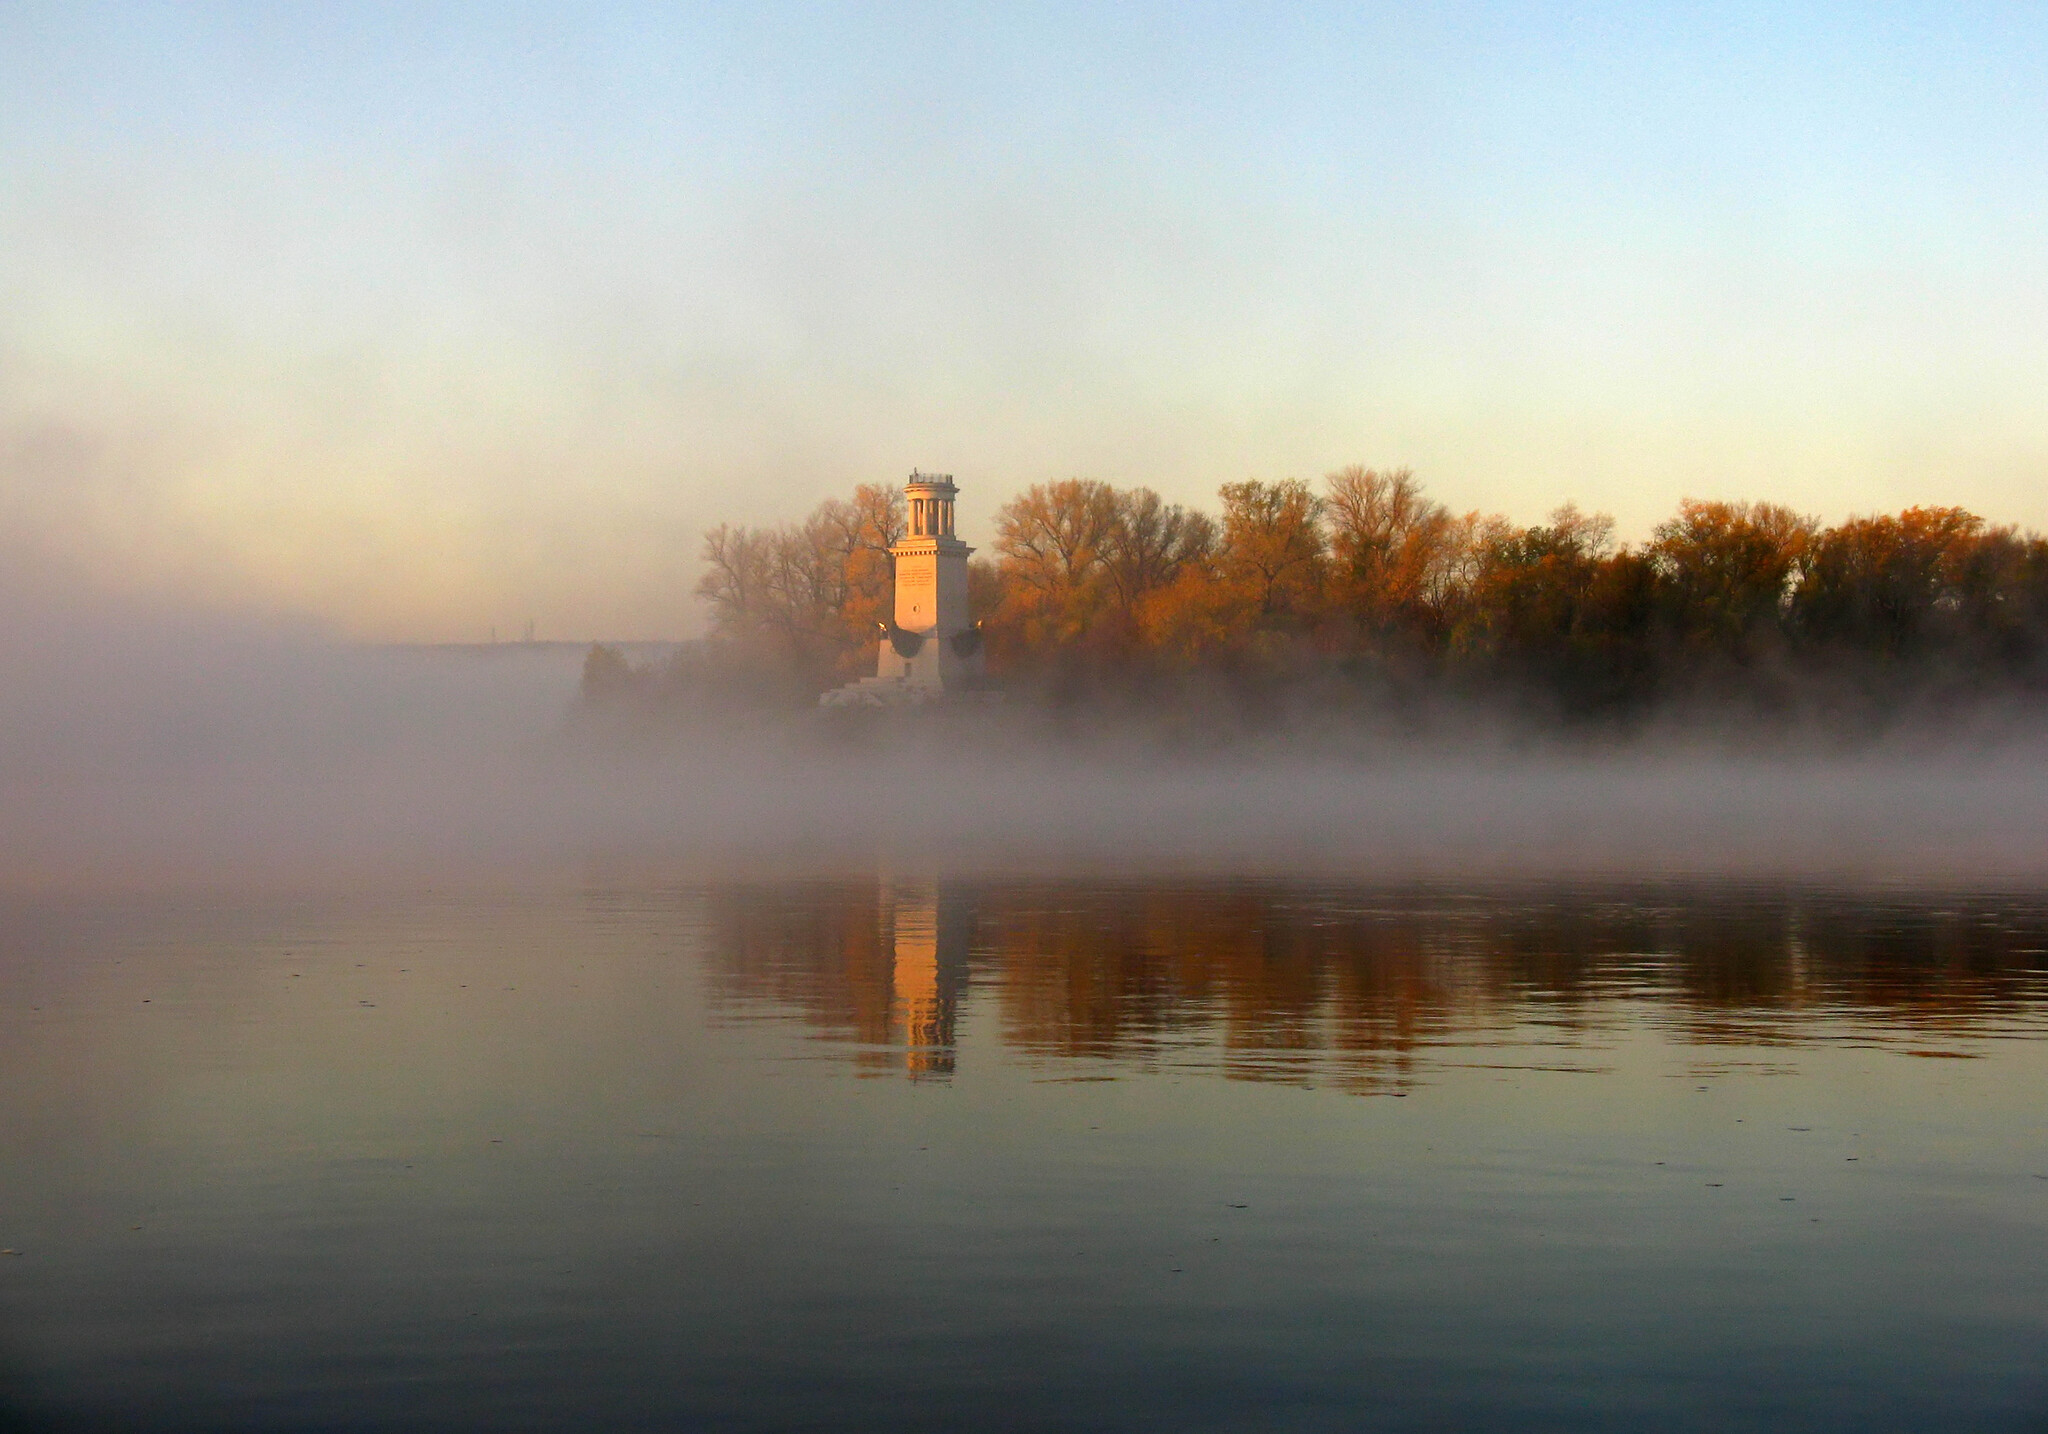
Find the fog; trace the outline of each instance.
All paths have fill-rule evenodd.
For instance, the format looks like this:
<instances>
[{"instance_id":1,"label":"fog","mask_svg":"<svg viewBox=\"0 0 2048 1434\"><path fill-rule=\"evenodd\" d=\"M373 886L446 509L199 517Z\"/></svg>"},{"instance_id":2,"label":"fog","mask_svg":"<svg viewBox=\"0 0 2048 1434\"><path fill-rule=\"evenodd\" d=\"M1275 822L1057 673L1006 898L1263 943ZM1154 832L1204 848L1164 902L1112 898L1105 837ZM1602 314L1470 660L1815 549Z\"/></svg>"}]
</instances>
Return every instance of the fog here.
<instances>
[{"instance_id":1,"label":"fog","mask_svg":"<svg viewBox=\"0 0 2048 1434\"><path fill-rule=\"evenodd\" d=\"M8 887L577 881L884 869L1308 875L1359 878L1686 875L1978 883L2030 882L2048 874L2048 743L2010 713L1912 722L1859 742L1778 736L1769 741L1681 724L1623 739L1538 734L1503 718L1464 714L1416 731L1329 715L1243 727L1096 721L1019 701L829 720L814 711L729 708L641 728L579 711L580 649L568 645L426 648L352 646L275 624L85 600L31 604L15 592L16 623L0 648L0 877Z\"/></svg>"}]
</instances>

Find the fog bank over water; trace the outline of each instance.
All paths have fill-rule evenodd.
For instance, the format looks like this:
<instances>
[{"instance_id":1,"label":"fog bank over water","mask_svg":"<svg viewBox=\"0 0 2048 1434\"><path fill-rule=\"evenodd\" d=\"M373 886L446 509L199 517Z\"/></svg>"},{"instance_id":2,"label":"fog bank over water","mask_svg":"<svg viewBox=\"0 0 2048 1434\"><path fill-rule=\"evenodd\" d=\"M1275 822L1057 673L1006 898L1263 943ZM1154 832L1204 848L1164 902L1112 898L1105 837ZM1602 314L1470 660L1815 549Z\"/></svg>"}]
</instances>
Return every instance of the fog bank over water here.
<instances>
[{"instance_id":1,"label":"fog bank over water","mask_svg":"<svg viewBox=\"0 0 2048 1434\"><path fill-rule=\"evenodd\" d=\"M1619 739L1533 737L1508 722L1468 715L1421 736L1346 718L1277 722L1260 731L1128 723L1112 728L1019 705L899 714L848 727L807 712L707 714L698 725L632 734L578 717L576 647L366 648L323 643L300 632L121 613L7 645L0 701L0 879L10 886L580 880L594 871L676 876L709 871L1059 871L1406 876L1686 875L2028 884L2048 875L2048 742L2023 712L1979 713L1964 725L1923 720L1857 743L1693 730Z\"/></svg>"}]
</instances>

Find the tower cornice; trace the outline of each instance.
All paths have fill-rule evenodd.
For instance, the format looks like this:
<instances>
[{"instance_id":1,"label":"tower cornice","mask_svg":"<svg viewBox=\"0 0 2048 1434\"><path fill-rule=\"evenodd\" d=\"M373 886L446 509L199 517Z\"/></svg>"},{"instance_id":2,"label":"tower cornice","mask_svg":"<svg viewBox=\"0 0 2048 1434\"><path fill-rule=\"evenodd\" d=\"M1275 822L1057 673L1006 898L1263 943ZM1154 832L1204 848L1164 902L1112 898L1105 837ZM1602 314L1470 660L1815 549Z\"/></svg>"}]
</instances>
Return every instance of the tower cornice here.
<instances>
[{"instance_id":1,"label":"tower cornice","mask_svg":"<svg viewBox=\"0 0 2048 1434\"><path fill-rule=\"evenodd\" d=\"M966 556L976 550L955 536L948 535L907 535L897 540L889 549L892 555L925 554L936 554Z\"/></svg>"}]
</instances>

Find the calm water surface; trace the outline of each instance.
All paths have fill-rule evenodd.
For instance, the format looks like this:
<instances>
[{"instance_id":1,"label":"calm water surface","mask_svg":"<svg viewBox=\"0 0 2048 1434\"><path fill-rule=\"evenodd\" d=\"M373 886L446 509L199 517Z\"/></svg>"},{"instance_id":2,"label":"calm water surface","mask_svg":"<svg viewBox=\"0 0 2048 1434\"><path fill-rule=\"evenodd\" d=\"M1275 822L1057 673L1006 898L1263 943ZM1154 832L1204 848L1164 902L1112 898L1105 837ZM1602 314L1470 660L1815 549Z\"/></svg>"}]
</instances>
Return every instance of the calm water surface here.
<instances>
[{"instance_id":1,"label":"calm water surface","mask_svg":"<svg viewBox=\"0 0 2048 1434\"><path fill-rule=\"evenodd\" d=\"M0 911L0 1420L22 1428L363 1429L2048 1428L2048 897L1681 886L1373 889L1262 884L895 880L366 898L5 898Z\"/></svg>"}]
</instances>

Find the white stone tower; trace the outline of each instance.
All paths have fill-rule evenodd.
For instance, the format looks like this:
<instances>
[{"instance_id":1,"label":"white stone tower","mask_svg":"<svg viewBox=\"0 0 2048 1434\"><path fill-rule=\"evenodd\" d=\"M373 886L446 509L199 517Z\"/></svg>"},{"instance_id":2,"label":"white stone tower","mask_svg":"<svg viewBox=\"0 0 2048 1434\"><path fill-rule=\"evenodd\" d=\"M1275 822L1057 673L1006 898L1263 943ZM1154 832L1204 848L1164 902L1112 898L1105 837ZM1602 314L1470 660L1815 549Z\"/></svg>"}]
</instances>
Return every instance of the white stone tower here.
<instances>
[{"instance_id":1,"label":"white stone tower","mask_svg":"<svg viewBox=\"0 0 2048 1434\"><path fill-rule=\"evenodd\" d=\"M894 603L890 622L880 625L877 675L824 695L825 706L927 700L981 676L985 669L979 628L970 618L966 561L973 550L955 535L956 486L950 475L929 475L913 472L905 486L907 531L890 549L894 567Z\"/></svg>"}]
</instances>

